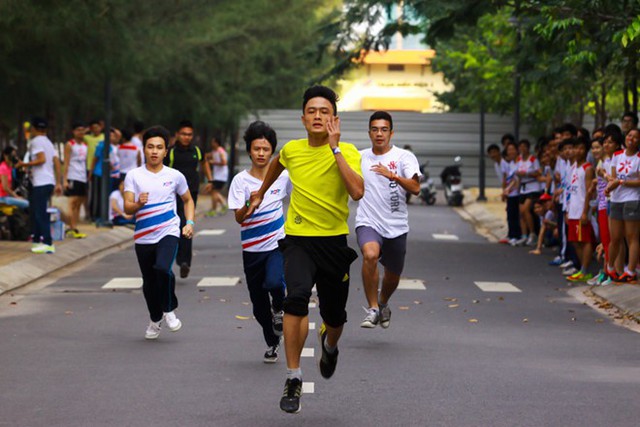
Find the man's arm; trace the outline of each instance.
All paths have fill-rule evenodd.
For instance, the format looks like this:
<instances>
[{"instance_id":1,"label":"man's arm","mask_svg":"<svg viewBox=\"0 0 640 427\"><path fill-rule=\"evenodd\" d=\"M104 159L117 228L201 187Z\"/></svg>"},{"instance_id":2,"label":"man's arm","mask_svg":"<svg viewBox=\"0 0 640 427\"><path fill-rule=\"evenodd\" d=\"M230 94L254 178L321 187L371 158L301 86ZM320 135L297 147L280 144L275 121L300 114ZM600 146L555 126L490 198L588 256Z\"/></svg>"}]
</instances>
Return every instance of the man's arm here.
<instances>
[{"instance_id":1,"label":"man's arm","mask_svg":"<svg viewBox=\"0 0 640 427\"><path fill-rule=\"evenodd\" d=\"M212 189L213 176L212 173L211 167L205 156L201 162L201 166L205 176L207 180L207 184L205 186L204 192L206 193L210 193Z\"/></svg>"},{"instance_id":2,"label":"man's arm","mask_svg":"<svg viewBox=\"0 0 640 427\"><path fill-rule=\"evenodd\" d=\"M187 223L182 230L182 234L185 238L190 239L193 237L193 224L195 212L195 207L190 191L187 190L185 193L180 196L184 204L184 211L185 219Z\"/></svg>"},{"instance_id":3,"label":"man's arm","mask_svg":"<svg viewBox=\"0 0 640 427\"><path fill-rule=\"evenodd\" d=\"M364 179L351 168L342 154L343 153L338 153L334 154L340 175L350 196L354 200L360 200L364 195ZM329 144L331 149L333 150L339 147L340 133L340 119L334 116L327 123L327 129L329 136Z\"/></svg>"},{"instance_id":4,"label":"man's arm","mask_svg":"<svg viewBox=\"0 0 640 427\"><path fill-rule=\"evenodd\" d=\"M381 175L392 181L396 182L406 191L410 193L415 195L419 195L420 191L420 185L418 175L414 174L412 178L405 178L398 175L392 172L380 163L371 167L371 171L375 172L376 174Z\"/></svg>"},{"instance_id":5,"label":"man's arm","mask_svg":"<svg viewBox=\"0 0 640 427\"><path fill-rule=\"evenodd\" d=\"M54 190L55 194L61 194L62 189L61 182L61 164L60 160L57 155L53 157L54 166L55 180L55 186Z\"/></svg>"},{"instance_id":6,"label":"man's arm","mask_svg":"<svg viewBox=\"0 0 640 427\"><path fill-rule=\"evenodd\" d=\"M585 184L586 194L583 208L583 212L581 216L581 224L589 224L588 214L590 207L590 201L592 197L592 192L588 190L590 190L590 184L593 180L595 175L594 172L593 167L588 167L585 172Z\"/></svg>"},{"instance_id":7,"label":"man's arm","mask_svg":"<svg viewBox=\"0 0 640 427\"><path fill-rule=\"evenodd\" d=\"M286 168L279 161L280 156L278 153L271 161L268 167L266 175L261 187L257 192L252 192L250 198L250 204L246 212L245 218L251 215L260 205L266 192Z\"/></svg>"}]
</instances>

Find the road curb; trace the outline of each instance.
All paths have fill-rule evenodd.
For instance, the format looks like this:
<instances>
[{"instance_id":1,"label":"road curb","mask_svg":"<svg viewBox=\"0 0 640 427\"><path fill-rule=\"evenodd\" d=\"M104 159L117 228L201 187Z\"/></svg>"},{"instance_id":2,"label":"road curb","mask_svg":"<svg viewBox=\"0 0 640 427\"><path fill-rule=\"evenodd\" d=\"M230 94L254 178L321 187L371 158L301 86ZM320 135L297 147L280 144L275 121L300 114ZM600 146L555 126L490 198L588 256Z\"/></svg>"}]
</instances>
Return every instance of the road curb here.
<instances>
[{"instance_id":1,"label":"road curb","mask_svg":"<svg viewBox=\"0 0 640 427\"><path fill-rule=\"evenodd\" d=\"M128 242L133 242L133 230L126 227L117 227L108 231L88 236L87 238L77 240L70 244L58 247L55 254L47 254L33 255L0 268L0 295L26 285L45 276L100 252Z\"/></svg>"},{"instance_id":2,"label":"road curb","mask_svg":"<svg viewBox=\"0 0 640 427\"><path fill-rule=\"evenodd\" d=\"M505 218L498 218L486 209L483 202L476 201L475 194L465 189L464 202L463 206L454 209L464 220L473 224L477 232L492 242L497 242L507 234L507 226Z\"/></svg>"},{"instance_id":3,"label":"road curb","mask_svg":"<svg viewBox=\"0 0 640 427\"><path fill-rule=\"evenodd\" d=\"M621 312L625 316L629 317L640 323L640 285L623 284L619 286L593 287L589 290L597 297L609 303Z\"/></svg>"}]
</instances>

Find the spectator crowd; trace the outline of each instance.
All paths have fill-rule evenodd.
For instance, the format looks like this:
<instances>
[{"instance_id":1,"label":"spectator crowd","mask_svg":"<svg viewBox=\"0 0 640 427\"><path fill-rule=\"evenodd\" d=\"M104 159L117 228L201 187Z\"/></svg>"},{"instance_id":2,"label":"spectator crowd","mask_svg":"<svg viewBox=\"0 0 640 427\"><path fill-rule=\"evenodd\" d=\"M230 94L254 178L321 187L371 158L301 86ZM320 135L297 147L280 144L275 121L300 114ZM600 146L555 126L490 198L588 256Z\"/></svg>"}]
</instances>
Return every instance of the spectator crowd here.
<instances>
[{"instance_id":1,"label":"spectator crowd","mask_svg":"<svg viewBox=\"0 0 640 427\"><path fill-rule=\"evenodd\" d=\"M488 147L487 154L493 160L496 174L502 185L502 199L506 204L508 234L499 242L513 246L529 246L531 255L541 255L544 248L553 248L554 257L549 264L559 266L569 282L586 282L591 285L602 285L636 283L640 240L640 133L637 113L627 112L622 117L621 125L609 124L592 132L569 123L554 129L552 135L539 138L534 145L527 138L517 141L508 133L501 138L501 146L494 144Z\"/></svg>"}]
</instances>

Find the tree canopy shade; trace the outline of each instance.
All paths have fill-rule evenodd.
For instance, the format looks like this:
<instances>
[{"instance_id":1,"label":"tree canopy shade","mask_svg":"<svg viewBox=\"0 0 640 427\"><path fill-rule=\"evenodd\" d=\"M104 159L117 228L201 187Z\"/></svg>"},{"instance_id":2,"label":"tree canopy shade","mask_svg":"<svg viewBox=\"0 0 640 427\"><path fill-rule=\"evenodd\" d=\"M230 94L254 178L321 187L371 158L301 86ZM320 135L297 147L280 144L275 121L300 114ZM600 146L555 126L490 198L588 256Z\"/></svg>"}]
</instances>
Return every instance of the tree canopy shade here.
<instances>
[{"instance_id":1,"label":"tree canopy shade","mask_svg":"<svg viewBox=\"0 0 640 427\"><path fill-rule=\"evenodd\" d=\"M187 116L200 126L222 129L237 123L239 117L255 109L297 107L304 87L328 67L315 56L318 32L331 8L309 0L90 0L2 0L0 6L0 89L4 99L0 105L0 132L13 128L33 114L46 114L61 131L75 118L88 119L104 115L104 83L109 78L113 84L114 104L114 123L121 125L134 119L142 119L147 123L164 123L170 127Z\"/></svg>"},{"instance_id":2,"label":"tree canopy shade","mask_svg":"<svg viewBox=\"0 0 640 427\"><path fill-rule=\"evenodd\" d=\"M584 113L595 114L597 123L601 124L610 117L618 117L623 110L637 110L638 49L640 45L640 2L633 0L408 0L401 1L374 0L347 0L344 18L350 21L350 28L360 29L374 14L401 3L406 13L415 19L408 21L397 20L388 23L383 31L364 35L368 38L360 46L384 46L395 31L422 34L425 42L438 50L433 66L445 74L445 78L455 86L454 92L440 95L442 101L454 110L465 111L478 110L480 100L484 101L488 111L504 113L513 107L513 75L518 72L522 80L523 114L533 124L562 121L568 117L579 123ZM341 35L345 40L353 35ZM521 40L516 42L519 31Z\"/></svg>"}]
</instances>

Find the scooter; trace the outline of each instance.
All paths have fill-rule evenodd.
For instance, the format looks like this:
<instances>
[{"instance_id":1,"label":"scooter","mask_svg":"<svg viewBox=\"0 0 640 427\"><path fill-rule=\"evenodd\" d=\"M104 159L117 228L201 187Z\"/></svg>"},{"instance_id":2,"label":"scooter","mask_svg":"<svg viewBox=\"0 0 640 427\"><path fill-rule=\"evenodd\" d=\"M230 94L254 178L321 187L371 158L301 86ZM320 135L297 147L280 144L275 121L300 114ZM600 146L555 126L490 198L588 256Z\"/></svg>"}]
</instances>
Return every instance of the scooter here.
<instances>
[{"instance_id":1,"label":"scooter","mask_svg":"<svg viewBox=\"0 0 640 427\"><path fill-rule=\"evenodd\" d=\"M463 198L463 188L460 168L462 164L462 160L460 156L456 156L454 159L454 164L445 167L440 176L444 189L445 200L449 206L462 206Z\"/></svg>"},{"instance_id":2,"label":"scooter","mask_svg":"<svg viewBox=\"0 0 640 427\"><path fill-rule=\"evenodd\" d=\"M436 201L436 194L435 181L431 178L427 168L429 162L428 161L419 167L423 177L420 178L420 189L419 198L424 201L428 205L434 205Z\"/></svg>"}]
</instances>

